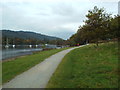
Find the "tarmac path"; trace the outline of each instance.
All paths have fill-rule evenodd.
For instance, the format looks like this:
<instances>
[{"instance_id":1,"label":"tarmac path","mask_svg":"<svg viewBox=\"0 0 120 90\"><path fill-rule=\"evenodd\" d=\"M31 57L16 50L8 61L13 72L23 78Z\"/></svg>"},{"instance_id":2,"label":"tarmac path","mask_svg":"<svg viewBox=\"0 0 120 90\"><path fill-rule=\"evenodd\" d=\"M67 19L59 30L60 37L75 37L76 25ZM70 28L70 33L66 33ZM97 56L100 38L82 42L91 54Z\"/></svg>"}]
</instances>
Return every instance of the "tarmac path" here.
<instances>
[{"instance_id":1,"label":"tarmac path","mask_svg":"<svg viewBox=\"0 0 120 90\"><path fill-rule=\"evenodd\" d=\"M77 47L72 47L74 48L67 49L57 53L44 60L44 61L40 63L28 70L19 75L14 78L9 82L5 83L2 88L45 88L50 78L54 72L61 61L66 54L72 50L76 48L79 48ZM78 46L81 47L83 46Z\"/></svg>"}]
</instances>

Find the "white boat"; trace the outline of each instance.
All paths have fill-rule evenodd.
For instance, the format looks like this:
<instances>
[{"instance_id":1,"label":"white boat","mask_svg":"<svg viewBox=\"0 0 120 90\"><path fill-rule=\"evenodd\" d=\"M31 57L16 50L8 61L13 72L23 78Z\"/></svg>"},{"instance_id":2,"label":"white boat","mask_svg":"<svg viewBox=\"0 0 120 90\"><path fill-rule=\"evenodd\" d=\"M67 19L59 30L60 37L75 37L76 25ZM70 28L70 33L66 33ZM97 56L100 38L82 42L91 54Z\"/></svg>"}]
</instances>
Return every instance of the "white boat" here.
<instances>
[{"instance_id":1,"label":"white boat","mask_svg":"<svg viewBox=\"0 0 120 90\"><path fill-rule=\"evenodd\" d=\"M15 45L11 45L13 46L14 49L15 47Z\"/></svg>"},{"instance_id":2,"label":"white boat","mask_svg":"<svg viewBox=\"0 0 120 90\"><path fill-rule=\"evenodd\" d=\"M35 46L38 47L38 45Z\"/></svg>"},{"instance_id":3,"label":"white boat","mask_svg":"<svg viewBox=\"0 0 120 90\"><path fill-rule=\"evenodd\" d=\"M29 45L30 48L32 48L32 45Z\"/></svg>"},{"instance_id":4,"label":"white boat","mask_svg":"<svg viewBox=\"0 0 120 90\"><path fill-rule=\"evenodd\" d=\"M5 45L5 48L9 48L9 45Z\"/></svg>"}]
</instances>

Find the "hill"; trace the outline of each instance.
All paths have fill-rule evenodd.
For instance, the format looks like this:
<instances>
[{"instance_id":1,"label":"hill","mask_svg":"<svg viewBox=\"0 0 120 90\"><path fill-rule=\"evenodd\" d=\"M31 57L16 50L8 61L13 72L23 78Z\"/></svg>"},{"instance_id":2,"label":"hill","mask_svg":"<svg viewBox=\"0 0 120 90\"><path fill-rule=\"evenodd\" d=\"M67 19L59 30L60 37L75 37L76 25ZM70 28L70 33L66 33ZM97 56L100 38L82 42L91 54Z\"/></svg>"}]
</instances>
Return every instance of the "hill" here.
<instances>
[{"instance_id":1,"label":"hill","mask_svg":"<svg viewBox=\"0 0 120 90\"><path fill-rule=\"evenodd\" d=\"M10 38L14 38L27 39L31 39L44 40L63 40L61 38L53 37L54 36L49 36L37 33L33 32L23 31L16 31L6 30L2 30L2 36L5 37Z\"/></svg>"}]
</instances>

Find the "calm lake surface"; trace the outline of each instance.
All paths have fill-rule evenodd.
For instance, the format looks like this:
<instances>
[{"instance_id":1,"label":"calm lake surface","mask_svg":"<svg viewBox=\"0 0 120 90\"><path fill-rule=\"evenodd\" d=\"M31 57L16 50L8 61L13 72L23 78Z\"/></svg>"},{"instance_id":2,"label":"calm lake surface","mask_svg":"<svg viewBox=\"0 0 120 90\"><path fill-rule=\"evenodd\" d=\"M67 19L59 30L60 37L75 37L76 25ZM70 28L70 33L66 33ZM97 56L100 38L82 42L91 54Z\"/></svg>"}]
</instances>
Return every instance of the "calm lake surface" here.
<instances>
[{"instance_id":1,"label":"calm lake surface","mask_svg":"<svg viewBox=\"0 0 120 90\"><path fill-rule=\"evenodd\" d=\"M1 54L2 52L2 60L4 60L16 57L20 56L33 54L33 52L40 51L44 50L43 49L42 47L37 47L39 48L5 48L1 50L3 51L0 51ZM52 45L50 45L45 48L58 48L54 45L55 46Z\"/></svg>"},{"instance_id":2,"label":"calm lake surface","mask_svg":"<svg viewBox=\"0 0 120 90\"><path fill-rule=\"evenodd\" d=\"M2 52L2 60L3 60L16 57L19 56L27 55L31 54L36 51L42 51L44 49L40 48L38 48L34 49L36 48L24 49L18 49L15 48L11 49L3 49Z\"/></svg>"}]
</instances>

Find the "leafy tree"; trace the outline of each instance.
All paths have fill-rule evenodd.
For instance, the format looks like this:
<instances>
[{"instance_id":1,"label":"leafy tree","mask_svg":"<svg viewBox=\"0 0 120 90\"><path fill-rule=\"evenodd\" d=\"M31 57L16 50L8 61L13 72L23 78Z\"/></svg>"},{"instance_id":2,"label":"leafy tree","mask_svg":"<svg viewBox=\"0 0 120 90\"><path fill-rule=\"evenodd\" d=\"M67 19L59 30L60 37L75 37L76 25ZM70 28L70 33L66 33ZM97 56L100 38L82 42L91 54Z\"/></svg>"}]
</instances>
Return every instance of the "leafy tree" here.
<instances>
[{"instance_id":1,"label":"leafy tree","mask_svg":"<svg viewBox=\"0 0 120 90\"><path fill-rule=\"evenodd\" d=\"M106 13L104 9L105 8L100 8L100 9L95 6L93 10L89 10L87 16L86 14L87 20L83 21L86 23L82 26L80 26L77 32L77 33L74 34L70 37L71 38L66 41L69 42L70 45L76 45L78 43L85 44L87 42L96 43L97 47L98 46L98 42L101 40L107 40L111 39L118 38L120 34L118 33L120 33L119 28L120 30L120 16L116 16L112 18L111 14Z\"/></svg>"},{"instance_id":2,"label":"leafy tree","mask_svg":"<svg viewBox=\"0 0 120 90\"><path fill-rule=\"evenodd\" d=\"M120 30L119 32L120 28L120 25L119 27L120 23L120 16L115 16L115 18L112 18L111 22L110 23L110 36L111 34L110 38L118 38L120 34Z\"/></svg>"},{"instance_id":3,"label":"leafy tree","mask_svg":"<svg viewBox=\"0 0 120 90\"><path fill-rule=\"evenodd\" d=\"M88 39L91 39L95 41L97 46L98 46L98 41L101 39L106 38L107 34L109 31L110 24L109 23L111 19L111 14L106 13L104 9L105 8L100 8L100 9L95 6L93 10L89 10L87 16L86 14L87 20L86 19L85 24L84 29Z\"/></svg>"}]
</instances>

